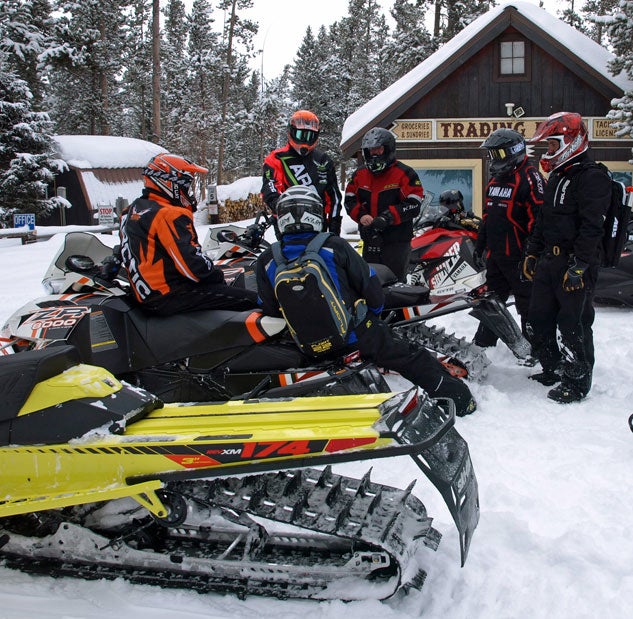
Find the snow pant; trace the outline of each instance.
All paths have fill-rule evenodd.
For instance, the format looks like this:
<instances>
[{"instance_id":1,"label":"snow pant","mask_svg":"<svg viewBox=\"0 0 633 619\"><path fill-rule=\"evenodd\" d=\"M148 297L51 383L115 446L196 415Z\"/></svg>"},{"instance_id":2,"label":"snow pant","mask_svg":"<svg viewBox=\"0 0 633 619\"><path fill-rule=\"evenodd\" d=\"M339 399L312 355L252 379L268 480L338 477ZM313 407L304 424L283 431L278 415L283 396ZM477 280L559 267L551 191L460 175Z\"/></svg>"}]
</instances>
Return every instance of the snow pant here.
<instances>
[{"instance_id":1,"label":"snow pant","mask_svg":"<svg viewBox=\"0 0 633 619\"><path fill-rule=\"evenodd\" d=\"M544 371L554 371L562 361L563 381L574 386L585 396L590 390L595 359L592 327L595 316L593 300L598 271L597 265L589 266L583 277L584 285L582 289L570 292L564 291L562 287L563 278L568 266L569 255L562 251L558 256L549 251L539 259L534 277L532 295L528 313L527 326L532 346L532 353L540 362ZM557 340L557 328L560 335L560 346Z\"/></svg>"},{"instance_id":2,"label":"snow pant","mask_svg":"<svg viewBox=\"0 0 633 619\"><path fill-rule=\"evenodd\" d=\"M362 256L367 262L372 263L384 264L391 270L400 282L405 282L411 249L410 240L406 241L390 242L385 243L379 233L371 237L364 239Z\"/></svg>"},{"instance_id":3,"label":"snow pant","mask_svg":"<svg viewBox=\"0 0 633 619\"><path fill-rule=\"evenodd\" d=\"M460 379L452 376L440 362L425 348L415 346L402 339L395 337L387 324L378 318L372 316L364 320L355 330L358 340L357 345L362 359L389 370L396 371L412 383L420 387L433 398L448 398L454 401L457 415L461 416L474 412L476 408L476 403L467 385Z\"/></svg>"},{"instance_id":4,"label":"snow pant","mask_svg":"<svg viewBox=\"0 0 633 619\"><path fill-rule=\"evenodd\" d=\"M159 299L143 305L143 309L155 314L163 316L173 315L178 313L203 309L215 309L241 311L258 308L257 293L243 288L230 286L225 284L209 284L201 283L196 285L192 284L190 288L185 289L174 292Z\"/></svg>"},{"instance_id":5,"label":"snow pant","mask_svg":"<svg viewBox=\"0 0 633 619\"><path fill-rule=\"evenodd\" d=\"M526 328L527 318L532 290L532 282L521 282L520 275L521 261L503 256L497 256L491 255L487 261L486 285L489 290L494 292L504 304L512 293L514 295L515 305L521 321L521 328L524 335L529 340ZM483 347L495 346L498 338L493 332L482 324L480 324L472 342Z\"/></svg>"}]
</instances>

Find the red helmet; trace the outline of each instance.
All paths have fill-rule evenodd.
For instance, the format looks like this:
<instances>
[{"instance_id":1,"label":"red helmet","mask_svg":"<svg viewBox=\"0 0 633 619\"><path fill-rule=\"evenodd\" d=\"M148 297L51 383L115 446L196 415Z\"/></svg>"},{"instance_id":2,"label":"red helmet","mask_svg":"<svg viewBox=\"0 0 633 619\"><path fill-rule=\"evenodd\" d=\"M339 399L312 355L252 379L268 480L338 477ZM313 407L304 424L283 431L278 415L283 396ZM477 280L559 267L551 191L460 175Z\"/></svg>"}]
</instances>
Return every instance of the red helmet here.
<instances>
[{"instance_id":1,"label":"red helmet","mask_svg":"<svg viewBox=\"0 0 633 619\"><path fill-rule=\"evenodd\" d=\"M320 126L320 122L317 116L313 112L306 110L300 110L293 113L289 121L288 130L288 140L290 145L301 155L306 155L314 149L318 141Z\"/></svg>"},{"instance_id":2,"label":"red helmet","mask_svg":"<svg viewBox=\"0 0 633 619\"><path fill-rule=\"evenodd\" d=\"M166 198L172 205L185 207L195 211L197 206L195 186L195 174L206 174L208 170L189 161L182 157L167 153L163 153L153 157L149 162L143 172L144 184L150 191Z\"/></svg>"},{"instance_id":3,"label":"red helmet","mask_svg":"<svg viewBox=\"0 0 633 619\"><path fill-rule=\"evenodd\" d=\"M559 145L555 152L542 155L540 162L544 171L548 173L563 165L570 159L586 151L589 145L587 129L579 113L560 112L550 116L537 127L535 134L527 143L533 144L545 140L557 140Z\"/></svg>"}]
</instances>

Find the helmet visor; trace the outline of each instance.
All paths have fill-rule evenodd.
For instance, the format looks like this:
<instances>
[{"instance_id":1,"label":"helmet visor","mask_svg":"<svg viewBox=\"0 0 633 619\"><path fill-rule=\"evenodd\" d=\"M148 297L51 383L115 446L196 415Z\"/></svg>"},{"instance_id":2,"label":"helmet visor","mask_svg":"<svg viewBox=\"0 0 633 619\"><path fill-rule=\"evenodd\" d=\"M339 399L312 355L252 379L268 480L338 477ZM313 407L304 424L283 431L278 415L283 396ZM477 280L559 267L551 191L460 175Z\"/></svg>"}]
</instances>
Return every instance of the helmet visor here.
<instances>
[{"instance_id":1,"label":"helmet visor","mask_svg":"<svg viewBox=\"0 0 633 619\"><path fill-rule=\"evenodd\" d=\"M311 145L315 144L319 136L319 132L310 129L306 129L291 127L291 136L297 143L301 143Z\"/></svg>"}]
</instances>

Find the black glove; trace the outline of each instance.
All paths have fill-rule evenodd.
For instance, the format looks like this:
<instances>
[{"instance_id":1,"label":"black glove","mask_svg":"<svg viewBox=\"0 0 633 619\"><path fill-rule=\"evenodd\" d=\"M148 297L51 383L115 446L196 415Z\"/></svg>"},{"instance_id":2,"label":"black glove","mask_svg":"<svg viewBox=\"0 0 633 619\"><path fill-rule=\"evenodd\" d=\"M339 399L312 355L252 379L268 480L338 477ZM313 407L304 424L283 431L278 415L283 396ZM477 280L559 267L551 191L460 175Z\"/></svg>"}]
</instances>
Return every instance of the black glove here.
<instances>
[{"instance_id":1,"label":"black glove","mask_svg":"<svg viewBox=\"0 0 633 619\"><path fill-rule=\"evenodd\" d=\"M537 256L530 254L525 256L521 265L520 273L520 277L521 281L526 282L532 281L534 277L538 260Z\"/></svg>"},{"instance_id":2,"label":"black glove","mask_svg":"<svg viewBox=\"0 0 633 619\"><path fill-rule=\"evenodd\" d=\"M371 225L377 232L382 232L386 227L392 223L393 217L389 211L387 211L374 218Z\"/></svg>"},{"instance_id":3,"label":"black glove","mask_svg":"<svg viewBox=\"0 0 633 619\"><path fill-rule=\"evenodd\" d=\"M104 280L109 281L113 281L118 274L122 263L119 257L113 254L104 258L100 266L99 270L99 274Z\"/></svg>"},{"instance_id":4,"label":"black glove","mask_svg":"<svg viewBox=\"0 0 633 619\"><path fill-rule=\"evenodd\" d=\"M584 285L583 277L585 272L588 267L588 264L574 256L570 261L568 268L563 277L562 287L565 292L570 292L582 289Z\"/></svg>"},{"instance_id":5,"label":"black glove","mask_svg":"<svg viewBox=\"0 0 633 619\"><path fill-rule=\"evenodd\" d=\"M486 261L484 257L484 250L475 249L473 252L473 262L475 267L478 271L483 271L486 267Z\"/></svg>"}]
</instances>

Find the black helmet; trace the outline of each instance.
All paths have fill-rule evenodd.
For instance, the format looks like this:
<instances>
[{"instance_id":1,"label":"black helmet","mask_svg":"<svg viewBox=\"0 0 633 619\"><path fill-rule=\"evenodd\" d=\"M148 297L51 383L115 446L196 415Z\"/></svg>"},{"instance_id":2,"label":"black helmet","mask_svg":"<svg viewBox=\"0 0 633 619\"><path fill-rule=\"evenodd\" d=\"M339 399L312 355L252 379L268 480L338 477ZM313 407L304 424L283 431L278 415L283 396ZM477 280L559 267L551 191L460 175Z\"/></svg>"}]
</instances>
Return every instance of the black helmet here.
<instances>
[{"instance_id":1,"label":"black helmet","mask_svg":"<svg viewBox=\"0 0 633 619\"><path fill-rule=\"evenodd\" d=\"M396 141L393 133L385 128L375 127L366 132L361 142L362 154L366 167L374 174L378 174L386 169L395 162ZM370 155L370 149L384 147L383 153L378 155Z\"/></svg>"},{"instance_id":2,"label":"black helmet","mask_svg":"<svg viewBox=\"0 0 633 619\"><path fill-rule=\"evenodd\" d=\"M439 201L440 205L444 206L448 211L452 215L464 212L463 195L459 190L452 189L444 191L440 194Z\"/></svg>"},{"instance_id":3,"label":"black helmet","mask_svg":"<svg viewBox=\"0 0 633 619\"><path fill-rule=\"evenodd\" d=\"M526 143L524 137L519 133L511 129L505 128L500 128L491 133L486 140L482 143L481 148L488 149L488 153L491 160L490 171L492 176L497 179L509 174L519 166L523 161L526 155Z\"/></svg>"},{"instance_id":4,"label":"black helmet","mask_svg":"<svg viewBox=\"0 0 633 619\"><path fill-rule=\"evenodd\" d=\"M276 205L277 220L278 228L281 234L304 232L320 232L323 228L324 212L323 203L319 195L314 189L301 185L288 187L281 195Z\"/></svg>"}]
</instances>

